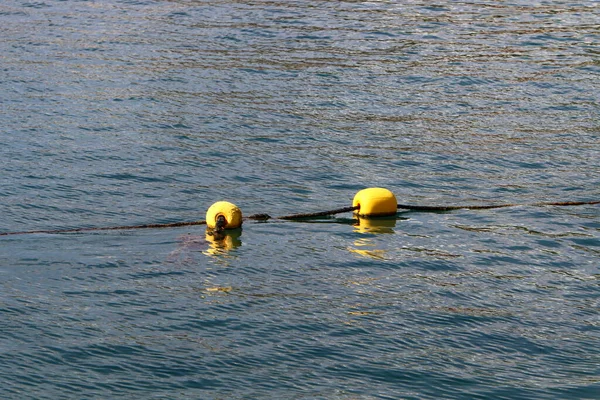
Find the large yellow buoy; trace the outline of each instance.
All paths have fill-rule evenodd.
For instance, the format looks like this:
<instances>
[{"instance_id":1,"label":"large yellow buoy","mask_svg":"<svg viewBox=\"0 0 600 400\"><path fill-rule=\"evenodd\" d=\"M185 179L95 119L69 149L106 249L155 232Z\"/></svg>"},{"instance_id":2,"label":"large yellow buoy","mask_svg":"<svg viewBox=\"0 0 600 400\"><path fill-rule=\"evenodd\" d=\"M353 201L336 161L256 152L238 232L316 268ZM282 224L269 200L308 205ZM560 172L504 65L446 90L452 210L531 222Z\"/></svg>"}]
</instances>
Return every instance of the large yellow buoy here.
<instances>
[{"instance_id":1,"label":"large yellow buoy","mask_svg":"<svg viewBox=\"0 0 600 400\"><path fill-rule=\"evenodd\" d=\"M397 201L395 195L387 189L383 188L368 188L360 191L356 194L353 200L353 207L358 207L360 208L354 212L361 217L391 216L397 214Z\"/></svg>"},{"instance_id":2,"label":"large yellow buoy","mask_svg":"<svg viewBox=\"0 0 600 400\"><path fill-rule=\"evenodd\" d=\"M243 222L241 210L235 205L226 201L219 201L210 206L206 214L206 223L208 228L214 229L216 226L217 220L219 216L223 216L226 222L223 229L233 229L240 228Z\"/></svg>"}]
</instances>

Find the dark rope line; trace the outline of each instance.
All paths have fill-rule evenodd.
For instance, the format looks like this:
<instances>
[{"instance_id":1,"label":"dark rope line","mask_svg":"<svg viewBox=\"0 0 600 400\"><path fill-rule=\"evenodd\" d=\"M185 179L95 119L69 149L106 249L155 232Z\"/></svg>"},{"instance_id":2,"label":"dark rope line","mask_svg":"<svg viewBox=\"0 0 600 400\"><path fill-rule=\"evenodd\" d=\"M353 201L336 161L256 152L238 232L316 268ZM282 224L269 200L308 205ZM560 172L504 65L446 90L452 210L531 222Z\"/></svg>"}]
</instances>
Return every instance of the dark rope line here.
<instances>
[{"instance_id":1,"label":"dark rope line","mask_svg":"<svg viewBox=\"0 0 600 400\"><path fill-rule=\"evenodd\" d=\"M585 201L581 202L547 202L535 203L531 205L533 206L574 206L587 205L591 205L600 204L600 201Z\"/></svg>"},{"instance_id":2,"label":"dark rope line","mask_svg":"<svg viewBox=\"0 0 600 400\"><path fill-rule=\"evenodd\" d=\"M155 224L133 225L127 226L105 227L76 228L70 229L48 230L23 231L17 232L6 232L0 233L0 236L35 234L53 234L72 233L94 231L122 230L143 229L190 226L206 224L206 221L193 221L189 222L179 222L160 224Z\"/></svg>"},{"instance_id":3,"label":"dark rope line","mask_svg":"<svg viewBox=\"0 0 600 400\"><path fill-rule=\"evenodd\" d=\"M511 203L507 204L502 204L463 206L426 206L408 205L398 204L397 209L407 209L417 211L449 211L463 209L479 210L484 209L493 209L520 206L520 204L514 204ZM529 206L541 207L546 206L572 206L589 205L600 204L600 201L583 201L579 202L543 202L531 204Z\"/></svg>"},{"instance_id":4,"label":"dark rope line","mask_svg":"<svg viewBox=\"0 0 600 400\"><path fill-rule=\"evenodd\" d=\"M508 204L486 205L462 206L426 206L408 205L398 204L397 209L405 209L417 211L449 211L463 209L475 209L473 210L482 209L486 209L503 208L517 206L517 204Z\"/></svg>"},{"instance_id":5,"label":"dark rope line","mask_svg":"<svg viewBox=\"0 0 600 400\"><path fill-rule=\"evenodd\" d=\"M256 214L243 218L246 219L254 220L265 221L273 218L268 214L262 213L264 214Z\"/></svg>"},{"instance_id":6,"label":"dark rope line","mask_svg":"<svg viewBox=\"0 0 600 400\"><path fill-rule=\"evenodd\" d=\"M159 224L150 224L123 226L105 227L76 228L70 229L46 230L23 231L13 232L0 232L0 236L22 235L29 234L55 234L100 231L123 230L163 228L203 225L207 222L203 220L198 221L178 222ZM299 220L327 216L359 210L361 206L354 206L319 212L286 215L273 218L268 214L256 214L243 218L250 220L266 221L270 219L291 220ZM481 205L465 206L423 206L398 204L396 209L404 209L416 211L426 211L439 212L466 209L476 210L487 209L503 208L519 206L519 204L510 204ZM570 206L591 205L600 204L600 201L574 201L570 202L543 202L530 204L529 206L541 207L546 206Z\"/></svg>"},{"instance_id":7,"label":"dark rope line","mask_svg":"<svg viewBox=\"0 0 600 400\"><path fill-rule=\"evenodd\" d=\"M312 218L327 216L358 210L360 206L354 206L352 207L347 207L331 210L319 212L309 213L295 214L287 215L276 217L272 217L268 214L255 214L247 217L244 219L256 220L260 220L265 221L270 219L293 220L298 220Z\"/></svg>"},{"instance_id":8,"label":"dark rope line","mask_svg":"<svg viewBox=\"0 0 600 400\"><path fill-rule=\"evenodd\" d=\"M326 211L312 213L296 214L288 215L277 217L277 219L288 220L293 220L311 218L326 216L328 216L357 210L361 207L357 206L347 207Z\"/></svg>"}]
</instances>

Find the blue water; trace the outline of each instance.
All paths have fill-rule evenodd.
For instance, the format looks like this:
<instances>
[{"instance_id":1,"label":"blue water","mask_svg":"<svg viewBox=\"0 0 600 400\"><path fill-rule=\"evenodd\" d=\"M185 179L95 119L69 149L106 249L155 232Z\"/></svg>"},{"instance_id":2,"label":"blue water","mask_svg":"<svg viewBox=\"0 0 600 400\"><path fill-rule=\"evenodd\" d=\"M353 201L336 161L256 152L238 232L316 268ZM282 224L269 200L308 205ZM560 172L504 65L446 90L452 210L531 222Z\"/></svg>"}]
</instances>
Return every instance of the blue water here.
<instances>
[{"instance_id":1,"label":"blue water","mask_svg":"<svg viewBox=\"0 0 600 400\"><path fill-rule=\"evenodd\" d=\"M0 233L198 221L215 200L233 201L247 215L315 212L349 206L356 191L377 185L392 190L400 203L424 205L521 204L510 208L435 213L403 211L395 219L375 222L353 220L351 213L311 222L249 221L222 241L213 241L202 226L173 228L0 236L0 399L600 399L600 206L538 207L530 203L600 200L600 13L597 1L267 1L4 0L0 6L0 159Z\"/></svg>"}]
</instances>

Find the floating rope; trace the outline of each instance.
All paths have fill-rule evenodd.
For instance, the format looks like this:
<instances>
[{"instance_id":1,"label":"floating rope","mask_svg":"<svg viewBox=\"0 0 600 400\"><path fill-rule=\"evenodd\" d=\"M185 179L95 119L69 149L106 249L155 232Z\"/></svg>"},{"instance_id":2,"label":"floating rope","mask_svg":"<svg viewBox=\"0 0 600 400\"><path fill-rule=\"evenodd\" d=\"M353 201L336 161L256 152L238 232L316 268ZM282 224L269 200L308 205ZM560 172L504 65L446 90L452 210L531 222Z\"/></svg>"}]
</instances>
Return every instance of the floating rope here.
<instances>
[{"instance_id":1,"label":"floating rope","mask_svg":"<svg viewBox=\"0 0 600 400\"><path fill-rule=\"evenodd\" d=\"M353 206L318 212L286 215L272 218L269 214L254 214L242 219L247 220L266 221L270 219L287 220L304 220L330 216L342 213L357 211L361 215L371 216L384 215L381 211L385 209L385 215L394 216L398 209L431 212L443 212L464 209L477 210L503 208L521 206L513 203L505 204L475 205L443 206L431 206L396 204L395 196L386 189L374 188L360 191L355 198ZM40 230L9 232L0 232L0 236L35 234L55 234L99 231L168 228L201 225L206 225L218 233L226 229L239 228L242 220L241 211L233 204L226 202L216 202L207 213L207 220L158 224L150 224L123 226L78 228L51 230ZM541 202L528 205L538 207L551 206L575 206L600 204L600 201L570 201L568 202ZM371 214L365 213L365 209L373 210Z\"/></svg>"},{"instance_id":2,"label":"floating rope","mask_svg":"<svg viewBox=\"0 0 600 400\"><path fill-rule=\"evenodd\" d=\"M330 216L334 215L358 210L361 207L357 206L350 206L352 207L347 207L326 211L311 213L296 214L280 216L275 219L288 220L298 220Z\"/></svg>"},{"instance_id":3,"label":"floating rope","mask_svg":"<svg viewBox=\"0 0 600 400\"><path fill-rule=\"evenodd\" d=\"M491 209L513 207L520 206L522 205L509 203L509 204L474 205L454 206L430 206L408 205L398 204L397 209L405 209L417 211L441 211L439 212L466 209L476 210L487 209ZM586 202L546 202L534 203L528 206L536 207L553 206L576 206L600 204L600 201L588 201Z\"/></svg>"},{"instance_id":4,"label":"floating rope","mask_svg":"<svg viewBox=\"0 0 600 400\"><path fill-rule=\"evenodd\" d=\"M131 226L100 227L78 228L67 229L51 230L17 231L19 232L4 232L0 233L0 236L35 234L52 234L73 233L93 231L125 230L140 229L149 229L160 228L177 227L199 225L205 225L207 221L201 220L199 221L183 222L179 222L159 224L129 225Z\"/></svg>"}]
</instances>

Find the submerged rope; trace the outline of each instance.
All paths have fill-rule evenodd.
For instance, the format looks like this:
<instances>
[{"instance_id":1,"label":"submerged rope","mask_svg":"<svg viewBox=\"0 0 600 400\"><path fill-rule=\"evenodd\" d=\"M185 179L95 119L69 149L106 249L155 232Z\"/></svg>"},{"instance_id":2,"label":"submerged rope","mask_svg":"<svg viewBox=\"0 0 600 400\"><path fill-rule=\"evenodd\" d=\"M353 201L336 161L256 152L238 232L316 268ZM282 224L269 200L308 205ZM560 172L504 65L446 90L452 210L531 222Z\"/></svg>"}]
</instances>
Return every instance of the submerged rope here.
<instances>
[{"instance_id":1,"label":"submerged rope","mask_svg":"<svg viewBox=\"0 0 600 400\"><path fill-rule=\"evenodd\" d=\"M40 230L9 232L0 232L0 236L22 235L29 234L55 234L100 231L123 230L143 229L166 228L201 225L206 225L206 220L197 220L199 221L178 222L159 224L151 224L105 227L96 227L48 230ZM266 221L270 219L289 220L301 220L329 216L359 210L361 206L353 206L319 212L286 215L277 217L272 217L268 214L254 214L244 218L248 220ZM520 204L507 203L507 204L449 206L427 206L398 204L396 209L403 209L417 211L421 211L440 212L467 209L476 210L502 208L521 206ZM575 201L571 202L543 202L530 204L529 206L539 207L548 206L570 206L591 205L600 204L600 201Z\"/></svg>"}]
</instances>

